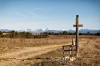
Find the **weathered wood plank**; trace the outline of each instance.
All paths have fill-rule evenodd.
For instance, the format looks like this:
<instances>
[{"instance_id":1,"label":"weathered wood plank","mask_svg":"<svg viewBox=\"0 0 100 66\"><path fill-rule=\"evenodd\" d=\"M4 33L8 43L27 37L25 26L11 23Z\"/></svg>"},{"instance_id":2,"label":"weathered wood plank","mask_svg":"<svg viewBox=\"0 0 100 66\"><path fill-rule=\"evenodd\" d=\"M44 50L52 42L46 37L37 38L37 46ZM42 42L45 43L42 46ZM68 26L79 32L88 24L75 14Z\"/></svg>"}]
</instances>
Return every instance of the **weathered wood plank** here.
<instances>
[{"instance_id":1,"label":"weathered wood plank","mask_svg":"<svg viewBox=\"0 0 100 66\"><path fill-rule=\"evenodd\" d=\"M77 51L75 50L63 50L66 51Z\"/></svg>"},{"instance_id":2,"label":"weathered wood plank","mask_svg":"<svg viewBox=\"0 0 100 66\"><path fill-rule=\"evenodd\" d=\"M78 27L83 27L83 24L79 24ZM76 27L76 24L74 24L73 27Z\"/></svg>"}]
</instances>

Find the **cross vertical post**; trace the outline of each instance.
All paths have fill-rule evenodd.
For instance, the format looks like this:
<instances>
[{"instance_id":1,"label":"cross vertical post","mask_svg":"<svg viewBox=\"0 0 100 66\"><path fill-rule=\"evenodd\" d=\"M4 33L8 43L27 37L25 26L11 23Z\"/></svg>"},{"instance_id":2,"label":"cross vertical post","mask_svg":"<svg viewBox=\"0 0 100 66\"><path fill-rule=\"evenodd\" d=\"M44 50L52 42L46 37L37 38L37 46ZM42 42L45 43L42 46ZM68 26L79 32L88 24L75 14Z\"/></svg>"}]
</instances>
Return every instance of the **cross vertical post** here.
<instances>
[{"instance_id":1,"label":"cross vertical post","mask_svg":"<svg viewBox=\"0 0 100 66\"><path fill-rule=\"evenodd\" d=\"M79 51L78 46L78 15L76 15L76 56L78 56L78 49Z\"/></svg>"},{"instance_id":2,"label":"cross vertical post","mask_svg":"<svg viewBox=\"0 0 100 66\"><path fill-rule=\"evenodd\" d=\"M78 27L83 27L83 24L79 24L78 21L78 17L80 16L76 15L76 24L73 25L73 27L76 27L76 56L78 57L79 48L78 41L79 43L78 38L79 34L78 29Z\"/></svg>"}]
</instances>

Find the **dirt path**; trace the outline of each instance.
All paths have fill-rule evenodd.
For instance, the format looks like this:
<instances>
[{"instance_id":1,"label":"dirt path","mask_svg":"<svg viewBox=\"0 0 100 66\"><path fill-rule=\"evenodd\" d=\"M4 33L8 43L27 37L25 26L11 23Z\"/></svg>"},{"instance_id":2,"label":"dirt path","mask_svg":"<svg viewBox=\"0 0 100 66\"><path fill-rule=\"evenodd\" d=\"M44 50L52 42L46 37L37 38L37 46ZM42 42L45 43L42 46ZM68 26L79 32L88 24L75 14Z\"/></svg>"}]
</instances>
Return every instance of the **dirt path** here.
<instances>
[{"instance_id":1,"label":"dirt path","mask_svg":"<svg viewBox=\"0 0 100 66\"><path fill-rule=\"evenodd\" d=\"M56 50L59 48L61 48L62 45L49 45L51 46L47 46L35 47L26 47L20 48L16 50L7 52L7 53L0 54L0 59L2 59L0 62L0 66L16 66L21 60L34 57L39 55L44 54L51 51Z\"/></svg>"}]
</instances>

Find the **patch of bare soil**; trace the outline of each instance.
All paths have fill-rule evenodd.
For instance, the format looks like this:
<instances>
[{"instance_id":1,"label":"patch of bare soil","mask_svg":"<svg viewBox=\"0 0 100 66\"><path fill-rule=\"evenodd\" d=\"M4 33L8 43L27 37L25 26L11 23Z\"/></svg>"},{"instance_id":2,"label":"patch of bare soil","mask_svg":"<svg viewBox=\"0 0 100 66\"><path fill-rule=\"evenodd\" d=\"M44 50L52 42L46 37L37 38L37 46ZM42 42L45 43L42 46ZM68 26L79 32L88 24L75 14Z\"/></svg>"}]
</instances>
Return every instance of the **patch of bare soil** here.
<instances>
[{"instance_id":1,"label":"patch of bare soil","mask_svg":"<svg viewBox=\"0 0 100 66\"><path fill-rule=\"evenodd\" d=\"M7 52L0 54L0 66L18 66L16 65L24 59L31 58L39 55L44 54L51 51L58 50L56 49L61 48L62 45L49 45L51 46L47 46L33 47L26 47L15 49L17 50Z\"/></svg>"}]
</instances>

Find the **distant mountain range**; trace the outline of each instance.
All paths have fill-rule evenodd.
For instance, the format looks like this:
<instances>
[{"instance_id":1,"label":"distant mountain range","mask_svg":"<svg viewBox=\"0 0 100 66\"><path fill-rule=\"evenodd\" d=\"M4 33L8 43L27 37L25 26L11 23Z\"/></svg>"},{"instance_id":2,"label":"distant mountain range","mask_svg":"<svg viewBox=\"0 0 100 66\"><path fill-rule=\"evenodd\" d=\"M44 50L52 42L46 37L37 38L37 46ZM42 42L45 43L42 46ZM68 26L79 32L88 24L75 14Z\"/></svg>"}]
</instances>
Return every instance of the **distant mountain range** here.
<instances>
[{"instance_id":1,"label":"distant mountain range","mask_svg":"<svg viewBox=\"0 0 100 66\"><path fill-rule=\"evenodd\" d=\"M24 32L30 32L34 34L38 34L42 32L52 32L56 33L63 32L63 30L56 30L44 29L46 30L41 29L37 29L31 30L33 29L29 29L25 30L14 30L20 32L26 31ZM100 30L90 29L81 29L80 28L79 33L88 33L86 32L93 33L100 33ZM0 31L5 32L9 32L13 30L5 29L0 29ZM76 31L71 29L70 30L66 30L67 32L74 33Z\"/></svg>"},{"instance_id":2,"label":"distant mountain range","mask_svg":"<svg viewBox=\"0 0 100 66\"><path fill-rule=\"evenodd\" d=\"M89 32L90 33L95 33L93 34L97 33L100 33L100 30L90 29L81 29L80 28L79 33L85 33ZM71 29L66 32L69 32L74 33L75 31L76 30L71 30Z\"/></svg>"}]
</instances>

